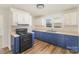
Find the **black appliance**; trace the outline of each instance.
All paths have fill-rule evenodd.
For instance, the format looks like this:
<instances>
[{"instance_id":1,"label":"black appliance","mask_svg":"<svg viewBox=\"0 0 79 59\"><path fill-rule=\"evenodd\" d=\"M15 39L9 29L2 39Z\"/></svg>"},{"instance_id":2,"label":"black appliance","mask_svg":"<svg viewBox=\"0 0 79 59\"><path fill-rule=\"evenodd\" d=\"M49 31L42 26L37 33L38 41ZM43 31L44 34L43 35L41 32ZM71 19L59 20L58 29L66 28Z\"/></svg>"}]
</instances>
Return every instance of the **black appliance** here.
<instances>
[{"instance_id":1,"label":"black appliance","mask_svg":"<svg viewBox=\"0 0 79 59\"><path fill-rule=\"evenodd\" d=\"M20 53L32 47L32 33L27 33L27 29L25 28L19 28L21 29L16 29L16 32L19 36L20 34L19 43L19 53Z\"/></svg>"}]
</instances>

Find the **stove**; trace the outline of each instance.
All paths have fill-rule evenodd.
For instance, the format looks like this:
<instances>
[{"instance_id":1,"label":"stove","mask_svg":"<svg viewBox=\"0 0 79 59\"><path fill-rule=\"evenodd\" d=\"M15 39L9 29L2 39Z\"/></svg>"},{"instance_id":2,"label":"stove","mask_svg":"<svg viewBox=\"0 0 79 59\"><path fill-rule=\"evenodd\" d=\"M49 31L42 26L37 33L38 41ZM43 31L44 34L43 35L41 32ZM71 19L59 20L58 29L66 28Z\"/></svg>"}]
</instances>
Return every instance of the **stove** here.
<instances>
[{"instance_id":1,"label":"stove","mask_svg":"<svg viewBox=\"0 0 79 59\"><path fill-rule=\"evenodd\" d=\"M15 39L11 42L14 44L11 46L15 48L11 49L15 52L13 53L21 53L32 47L33 43L32 45L32 33L28 33L26 28L22 28L20 29L16 29L16 34L20 35L19 36L19 38L13 38Z\"/></svg>"}]
</instances>

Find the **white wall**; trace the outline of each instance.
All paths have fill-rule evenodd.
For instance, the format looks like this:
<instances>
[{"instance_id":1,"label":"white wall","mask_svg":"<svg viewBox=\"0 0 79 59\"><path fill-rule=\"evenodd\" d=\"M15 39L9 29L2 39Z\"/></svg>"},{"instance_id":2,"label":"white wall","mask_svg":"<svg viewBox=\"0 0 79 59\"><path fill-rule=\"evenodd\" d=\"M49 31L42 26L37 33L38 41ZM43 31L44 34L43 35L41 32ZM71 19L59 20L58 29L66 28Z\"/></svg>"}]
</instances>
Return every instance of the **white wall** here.
<instances>
[{"instance_id":1,"label":"white wall","mask_svg":"<svg viewBox=\"0 0 79 59\"><path fill-rule=\"evenodd\" d=\"M0 48L2 48L2 43L4 32L4 27L3 20L4 22L3 17L0 13Z\"/></svg>"},{"instance_id":2,"label":"white wall","mask_svg":"<svg viewBox=\"0 0 79 59\"><path fill-rule=\"evenodd\" d=\"M34 19L34 24L41 25L45 25L46 23L45 22L47 18L51 17L52 21L52 25L54 23L62 23L62 26L67 26L65 25L69 26L67 25L72 26L77 26L77 15L78 11L77 10L79 9L75 8L71 8L73 9L66 10L56 14L47 15L45 16L39 17L36 19Z\"/></svg>"},{"instance_id":3,"label":"white wall","mask_svg":"<svg viewBox=\"0 0 79 59\"><path fill-rule=\"evenodd\" d=\"M5 8L0 8L0 13L3 17L3 28L4 26L3 30L3 34L2 45L3 49L5 47L9 47L10 34L10 24L9 19L10 21L9 16L9 9L7 8L3 9Z\"/></svg>"},{"instance_id":4,"label":"white wall","mask_svg":"<svg viewBox=\"0 0 79 59\"><path fill-rule=\"evenodd\" d=\"M77 24L78 28L77 29L79 35L79 7L78 5L78 9L77 18Z\"/></svg>"},{"instance_id":5,"label":"white wall","mask_svg":"<svg viewBox=\"0 0 79 59\"><path fill-rule=\"evenodd\" d=\"M51 20L52 24L53 27L54 23L63 23L64 22L63 19L63 14L61 13L56 14L52 15L54 14L50 15L48 15L36 18L33 19L33 24L37 25L41 25L46 26L46 19L51 19L52 21Z\"/></svg>"},{"instance_id":6,"label":"white wall","mask_svg":"<svg viewBox=\"0 0 79 59\"><path fill-rule=\"evenodd\" d=\"M32 25L42 25L42 19L39 17L33 17L32 23L34 24Z\"/></svg>"},{"instance_id":7,"label":"white wall","mask_svg":"<svg viewBox=\"0 0 79 59\"><path fill-rule=\"evenodd\" d=\"M3 17L0 13L0 36L3 35L3 31L4 27L3 26L3 20L4 22Z\"/></svg>"}]
</instances>

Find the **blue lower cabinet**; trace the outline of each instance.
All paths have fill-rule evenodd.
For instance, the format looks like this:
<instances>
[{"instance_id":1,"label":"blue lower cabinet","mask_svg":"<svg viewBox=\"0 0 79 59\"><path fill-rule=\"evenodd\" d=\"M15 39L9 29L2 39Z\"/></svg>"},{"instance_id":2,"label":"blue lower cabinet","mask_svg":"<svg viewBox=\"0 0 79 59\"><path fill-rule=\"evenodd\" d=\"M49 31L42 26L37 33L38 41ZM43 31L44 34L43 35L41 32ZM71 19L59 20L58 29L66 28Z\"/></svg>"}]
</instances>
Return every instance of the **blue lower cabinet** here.
<instances>
[{"instance_id":1,"label":"blue lower cabinet","mask_svg":"<svg viewBox=\"0 0 79 59\"><path fill-rule=\"evenodd\" d=\"M32 41L34 44L35 40L35 32L32 32Z\"/></svg>"},{"instance_id":2,"label":"blue lower cabinet","mask_svg":"<svg viewBox=\"0 0 79 59\"><path fill-rule=\"evenodd\" d=\"M33 31L35 35L35 39L39 38L39 36L40 32L38 31Z\"/></svg>"},{"instance_id":3,"label":"blue lower cabinet","mask_svg":"<svg viewBox=\"0 0 79 59\"><path fill-rule=\"evenodd\" d=\"M57 45L61 47L65 48L65 44L64 35L62 34L57 34L58 36Z\"/></svg>"},{"instance_id":4,"label":"blue lower cabinet","mask_svg":"<svg viewBox=\"0 0 79 59\"><path fill-rule=\"evenodd\" d=\"M64 47L64 43L65 45L64 40L64 35L60 34L53 33L49 33L45 32L35 31L35 35L37 39L39 38L41 40L49 43L63 47Z\"/></svg>"},{"instance_id":5,"label":"blue lower cabinet","mask_svg":"<svg viewBox=\"0 0 79 59\"><path fill-rule=\"evenodd\" d=\"M77 36L65 35L65 44L66 48L67 48L74 51L78 51L79 53L79 37Z\"/></svg>"},{"instance_id":6,"label":"blue lower cabinet","mask_svg":"<svg viewBox=\"0 0 79 59\"><path fill-rule=\"evenodd\" d=\"M42 32L40 32L40 40L41 40L49 42L49 40L48 33Z\"/></svg>"},{"instance_id":7,"label":"blue lower cabinet","mask_svg":"<svg viewBox=\"0 0 79 59\"><path fill-rule=\"evenodd\" d=\"M49 33L44 32L40 32L39 35L39 39L46 42L55 44L56 42L54 41L56 41L53 35L52 33L52 35Z\"/></svg>"},{"instance_id":8,"label":"blue lower cabinet","mask_svg":"<svg viewBox=\"0 0 79 59\"><path fill-rule=\"evenodd\" d=\"M48 37L49 35L49 39L50 43L57 45L58 35L54 33L49 33Z\"/></svg>"},{"instance_id":9,"label":"blue lower cabinet","mask_svg":"<svg viewBox=\"0 0 79 59\"><path fill-rule=\"evenodd\" d=\"M58 46L69 49L74 51L78 51L79 53L79 36L66 35L62 34L54 33L43 32L39 31L35 31L35 37L36 39L40 38L38 39L46 42L51 43Z\"/></svg>"},{"instance_id":10,"label":"blue lower cabinet","mask_svg":"<svg viewBox=\"0 0 79 59\"><path fill-rule=\"evenodd\" d=\"M19 42L20 37L12 37L11 41L11 45L12 53L15 54L19 53L21 51L19 50L20 42L19 44L20 40Z\"/></svg>"},{"instance_id":11,"label":"blue lower cabinet","mask_svg":"<svg viewBox=\"0 0 79 59\"><path fill-rule=\"evenodd\" d=\"M65 45L64 40L64 35L62 34L50 33L49 33L47 37L48 37L50 43L51 43L58 46L64 47L65 46L64 43Z\"/></svg>"}]
</instances>

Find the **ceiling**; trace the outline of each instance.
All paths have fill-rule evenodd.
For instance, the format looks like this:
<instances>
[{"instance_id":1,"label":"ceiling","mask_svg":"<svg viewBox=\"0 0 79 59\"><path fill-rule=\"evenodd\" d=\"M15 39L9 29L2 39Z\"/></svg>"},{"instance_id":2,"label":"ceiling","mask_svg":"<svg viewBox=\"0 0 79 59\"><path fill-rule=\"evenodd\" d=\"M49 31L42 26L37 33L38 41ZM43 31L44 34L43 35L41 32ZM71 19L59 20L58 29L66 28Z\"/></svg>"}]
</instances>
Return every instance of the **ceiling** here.
<instances>
[{"instance_id":1,"label":"ceiling","mask_svg":"<svg viewBox=\"0 0 79 59\"><path fill-rule=\"evenodd\" d=\"M62 11L65 10L79 6L76 4L45 4L45 7L43 9L39 9L35 7L37 6L34 4L15 4L9 5L11 4L7 5L9 4L5 5L7 4L3 5L5 4L1 5L0 6L1 7L6 8L7 7L11 7L15 8L22 9L29 12L30 13L34 16L41 16L51 14L57 13Z\"/></svg>"}]
</instances>

